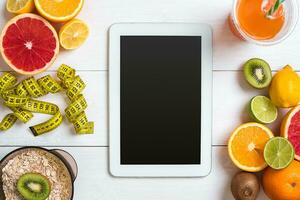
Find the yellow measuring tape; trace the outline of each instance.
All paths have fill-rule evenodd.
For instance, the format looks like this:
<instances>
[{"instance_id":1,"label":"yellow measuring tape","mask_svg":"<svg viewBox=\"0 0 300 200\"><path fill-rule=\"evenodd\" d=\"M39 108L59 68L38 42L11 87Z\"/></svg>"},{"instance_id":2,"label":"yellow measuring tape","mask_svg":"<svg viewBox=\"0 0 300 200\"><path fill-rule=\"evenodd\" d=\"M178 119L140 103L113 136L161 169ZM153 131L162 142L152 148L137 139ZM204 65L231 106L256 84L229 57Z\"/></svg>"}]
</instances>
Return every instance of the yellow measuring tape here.
<instances>
[{"instance_id":1,"label":"yellow measuring tape","mask_svg":"<svg viewBox=\"0 0 300 200\"><path fill-rule=\"evenodd\" d=\"M63 64L64 65L61 65L57 72L57 76L61 81L64 88L66 88L66 94L71 102L67 108L65 109L65 113L68 120L72 123L73 123L75 130L77 134L93 134L94 132L94 122L90 122L88 121L84 111L87 107L87 103L85 99L81 93L84 89L86 86L85 84L79 76L76 76L76 74L75 70L68 66Z\"/></svg>"},{"instance_id":2,"label":"yellow measuring tape","mask_svg":"<svg viewBox=\"0 0 300 200\"><path fill-rule=\"evenodd\" d=\"M41 113L51 115L53 116L45 122L30 127L30 129L35 136L41 135L57 128L63 122L63 117L57 105L48 102L40 101L34 99L45 95L49 93L57 93L64 90L71 103L69 105L65 110L66 117L74 126L76 134L94 134L94 122L89 122L84 111L87 107L87 103L81 92L85 89L85 84L79 76L76 76L76 71L63 63L57 71L57 75L61 82L58 82L49 75L43 77L36 80L32 77L28 78L17 84L17 78L12 74L5 72L0 77L0 95L4 101L4 103L13 113L6 115L0 123L0 131L4 131L10 129L18 119L25 124L33 117L33 113Z\"/></svg>"}]
</instances>

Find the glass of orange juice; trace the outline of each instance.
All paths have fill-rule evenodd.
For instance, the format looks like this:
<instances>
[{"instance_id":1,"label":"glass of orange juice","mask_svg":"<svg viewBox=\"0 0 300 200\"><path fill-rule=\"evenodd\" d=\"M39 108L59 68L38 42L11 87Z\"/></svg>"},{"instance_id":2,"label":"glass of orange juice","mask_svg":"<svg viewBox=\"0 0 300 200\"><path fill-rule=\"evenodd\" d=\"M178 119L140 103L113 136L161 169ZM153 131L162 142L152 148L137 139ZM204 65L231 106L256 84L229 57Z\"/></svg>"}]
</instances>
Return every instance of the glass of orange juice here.
<instances>
[{"instance_id":1,"label":"glass of orange juice","mask_svg":"<svg viewBox=\"0 0 300 200\"><path fill-rule=\"evenodd\" d=\"M229 17L229 23L233 33L242 39L256 44L265 45L271 45L276 44L282 41L287 38L294 29L297 23L298 19L298 4L297 0L234 0L233 5L233 10Z\"/></svg>"}]
</instances>

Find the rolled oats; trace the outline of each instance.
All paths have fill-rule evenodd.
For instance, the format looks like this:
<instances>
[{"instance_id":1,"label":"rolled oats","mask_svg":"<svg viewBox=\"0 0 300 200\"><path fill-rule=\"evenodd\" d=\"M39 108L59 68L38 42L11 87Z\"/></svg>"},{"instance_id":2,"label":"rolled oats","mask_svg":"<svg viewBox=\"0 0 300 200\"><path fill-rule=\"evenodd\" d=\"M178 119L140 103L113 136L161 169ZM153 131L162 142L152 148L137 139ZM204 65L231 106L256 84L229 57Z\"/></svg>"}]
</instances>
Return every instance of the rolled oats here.
<instances>
[{"instance_id":1,"label":"rolled oats","mask_svg":"<svg viewBox=\"0 0 300 200\"><path fill-rule=\"evenodd\" d=\"M47 200L70 200L72 191L72 181L69 172L63 163L57 157L46 151L37 149L28 149L28 150L15 156L15 157L8 161L8 162L2 170L2 175L3 189L6 199L7 200L24 200L19 194L16 187L19 177L26 173L39 173L47 177L51 184L51 192Z\"/></svg>"}]
</instances>

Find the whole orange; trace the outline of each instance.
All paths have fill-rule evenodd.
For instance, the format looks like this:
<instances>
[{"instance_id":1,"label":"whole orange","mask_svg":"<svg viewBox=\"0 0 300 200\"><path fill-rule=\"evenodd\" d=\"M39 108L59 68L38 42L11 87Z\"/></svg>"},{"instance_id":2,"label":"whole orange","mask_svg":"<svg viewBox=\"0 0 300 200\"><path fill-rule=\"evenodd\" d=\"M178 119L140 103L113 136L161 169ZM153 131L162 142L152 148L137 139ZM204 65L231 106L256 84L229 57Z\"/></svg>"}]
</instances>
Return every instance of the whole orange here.
<instances>
[{"instance_id":1,"label":"whole orange","mask_svg":"<svg viewBox=\"0 0 300 200\"><path fill-rule=\"evenodd\" d=\"M300 162L294 160L287 168L280 170L275 170L269 167L266 169L263 175L263 186L264 190L268 197L272 200L300 200Z\"/></svg>"}]
</instances>

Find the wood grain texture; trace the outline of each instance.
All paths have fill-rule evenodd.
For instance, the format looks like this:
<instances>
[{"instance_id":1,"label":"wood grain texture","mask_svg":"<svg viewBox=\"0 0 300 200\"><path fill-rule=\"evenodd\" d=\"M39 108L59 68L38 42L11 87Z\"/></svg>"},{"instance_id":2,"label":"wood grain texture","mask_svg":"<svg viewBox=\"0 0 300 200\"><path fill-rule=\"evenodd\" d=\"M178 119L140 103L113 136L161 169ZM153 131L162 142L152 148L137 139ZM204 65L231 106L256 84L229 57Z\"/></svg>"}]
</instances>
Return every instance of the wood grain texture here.
<instances>
[{"instance_id":1,"label":"wood grain texture","mask_svg":"<svg viewBox=\"0 0 300 200\"><path fill-rule=\"evenodd\" d=\"M86 83L87 86L83 93L88 103L88 107L86 111L89 120L95 122L95 134L91 135L76 135L72 124L69 123L65 117L63 124L54 131L50 133L37 137L33 136L29 129L30 126L40 123L49 119L50 115L34 114L34 118L26 124L19 122L16 123L14 127L7 131L0 133L0 145L14 145L21 146L25 145L56 146L77 146L81 145L86 146L103 146L107 145L108 132L107 125L108 114L107 109L108 109L107 102L107 71L86 71L78 73ZM68 101L64 93L60 93L58 94L50 94L38 99L45 101L54 103L58 105L63 115L65 107L66 108ZM0 101L0 119L2 119L10 110L2 105L2 98ZM46 72L39 75L37 78L49 73ZM56 77L55 73L51 72L52 77ZM19 77L20 81L24 77Z\"/></svg>"},{"instance_id":2,"label":"wood grain texture","mask_svg":"<svg viewBox=\"0 0 300 200\"><path fill-rule=\"evenodd\" d=\"M18 123L10 130L0 134L0 145L16 145L20 146L34 143L36 145L79 146L77 145L90 146L108 146L108 111L107 78L108 72L104 71L80 71L78 74L86 81L87 87L84 93L89 105L87 112L89 119L95 121L95 135L75 136L72 126L65 120L63 124L56 131L35 138L30 132L28 127L48 119L49 116L37 114L35 118L27 124ZM267 90L257 90L248 85L244 79L241 71L213 71L213 127L212 131L213 137L212 145L226 145L230 134L239 124L251 121L248 110L248 105L251 98L257 95L267 95ZM60 106L62 113L67 104L62 94L51 95L41 98L43 100L56 103ZM281 110L277 121L270 126L275 134L279 133L280 122L286 110ZM10 111L0 104L0 119ZM55 77L55 72L49 73ZM36 77L44 75L44 73Z\"/></svg>"},{"instance_id":3,"label":"wood grain texture","mask_svg":"<svg viewBox=\"0 0 300 200\"><path fill-rule=\"evenodd\" d=\"M75 68L87 83L88 87L84 93L89 104L87 112L89 119L95 121L95 134L87 136L75 136L72 126L66 122L54 132L34 139L27 127L47 119L49 117L40 115L27 124L18 123L15 127L4 133L0 133L0 158L15 148L6 146L44 145L49 146L71 146L62 148L72 153L79 164L79 175L75 185L76 189L74 200L133 200L137 199L152 200L168 199L177 200L192 200L196 199L219 200L233 200L230 191L230 179L238 170L231 162L228 157L226 145L231 131L238 125L245 122L251 121L246 110L247 104L253 96L260 94L268 94L265 90L261 91L252 89L242 78L241 67L242 63L251 57L260 57L266 59L275 71L287 63L300 71L300 58L298 54L300 48L299 25L293 34L284 42L275 46L265 47L249 44L238 39L230 32L227 22L227 17L231 10L232 0L221 1L217 0L204 1L200 0L153 0L149 1L133 0L86 0L82 11L78 17L88 23L91 29L90 37L82 47L73 51L66 51L62 50L55 63L50 69L52 76L59 65L63 63L70 65ZM108 30L111 24L120 22L172 22L207 23L211 25L214 31L213 64L214 71L213 108L213 162L211 175L203 178L182 178L172 179L151 178L145 179L113 178L108 174L108 148L99 146L108 146L107 107L108 39ZM5 11L5 0L1 0L0 5L0 30L12 16ZM58 99L51 95L42 99L56 103L62 108L66 107L66 103L62 96ZM11 71L8 67L0 56L0 71ZM0 103L0 119L8 112ZM277 134L279 121L270 127ZM262 192L257 200L268 200ZM282 111L278 119L287 111Z\"/></svg>"},{"instance_id":4,"label":"wood grain texture","mask_svg":"<svg viewBox=\"0 0 300 200\"><path fill-rule=\"evenodd\" d=\"M213 74L213 131L212 129L213 137L213 145L226 145L231 132L238 126L243 123L250 122L254 121L249 114L249 104L251 99L255 96L260 95L264 95L268 96L268 89L259 90L255 89L249 85L244 78L243 72L239 71L215 71ZM278 117L276 121L270 125L267 125L273 132L276 136L279 134L280 127L280 123L284 115L287 111L287 109L279 109Z\"/></svg>"},{"instance_id":5,"label":"wood grain texture","mask_svg":"<svg viewBox=\"0 0 300 200\"><path fill-rule=\"evenodd\" d=\"M159 200L163 199L170 200L193 200L197 199L214 200L234 200L230 192L230 185L231 177L238 171L232 164L228 157L226 147L213 147L213 157L212 170L209 176L202 178L119 178L115 178L109 175L108 168L107 147L66 147L62 148L72 154L78 163L79 170L79 174L75 183L75 191L74 200L141 200ZM11 147L2 147L0 153L0 158L4 157L4 156L15 148ZM258 200L268 200L263 194L262 191Z\"/></svg>"},{"instance_id":6,"label":"wood grain texture","mask_svg":"<svg viewBox=\"0 0 300 200\"><path fill-rule=\"evenodd\" d=\"M265 59L272 65L273 69L277 69L288 63L294 66L295 68L300 69L300 57L297 50L300 50L300 38L296 36L300 34L300 27L298 26L293 34L287 40L280 44L273 46L266 47L253 45L242 41L235 37L230 31L227 22L227 17L231 11L232 0L227 0L220 2L220 0L210 0L209 2L201 0L153 0L149 1L133 0L102 0L100 1L86 0L83 9L78 18L82 19L88 23L91 29L90 36L84 46L79 49L72 51L62 51L51 69L55 69L62 63L66 63L72 66L75 66L77 70L103 70L107 69L108 63L107 57L108 29L113 23L126 22L172 22L205 23L212 25L214 36L214 57L213 61L215 70L238 70L244 61L252 57L260 57ZM0 2L0 30L4 26L5 22L13 16L5 11L5 0L0 1ZM8 70L8 67L4 64L2 59L0 59L0 70Z\"/></svg>"}]
</instances>

